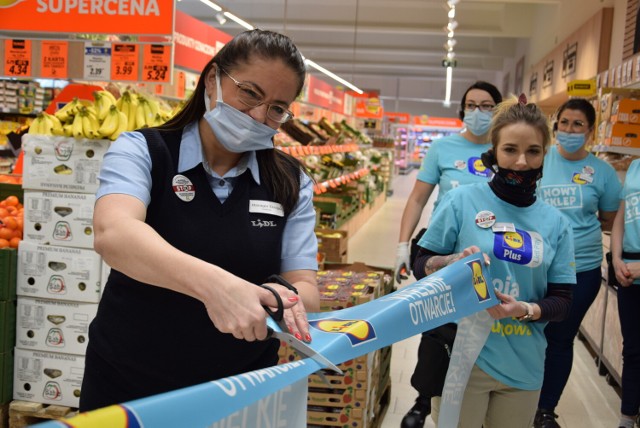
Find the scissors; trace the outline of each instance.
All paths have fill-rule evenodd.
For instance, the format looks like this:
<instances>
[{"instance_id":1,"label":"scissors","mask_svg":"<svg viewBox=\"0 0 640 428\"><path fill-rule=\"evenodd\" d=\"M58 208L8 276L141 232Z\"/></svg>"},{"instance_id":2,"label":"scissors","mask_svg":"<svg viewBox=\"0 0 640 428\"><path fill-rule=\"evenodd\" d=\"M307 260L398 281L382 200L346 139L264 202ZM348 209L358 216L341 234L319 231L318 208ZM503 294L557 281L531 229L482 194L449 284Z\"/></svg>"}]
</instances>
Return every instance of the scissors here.
<instances>
[{"instance_id":1,"label":"scissors","mask_svg":"<svg viewBox=\"0 0 640 428\"><path fill-rule=\"evenodd\" d=\"M277 310L273 311L270 307L263 305L263 307L281 331L277 331L268 325L268 331L267 338L278 338L294 348L298 352L304 356L311 358L323 366L341 375L344 372L321 354L316 351L305 343L294 336L287 332L288 328L284 319L284 308L282 300L280 296L272 287L263 284L259 286L271 292L274 296L277 302ZM291 284L279 275L272 275L267 280L268 282L277 283L286 287L298 294L297 289Z\"/></svg>"}]
</instances>

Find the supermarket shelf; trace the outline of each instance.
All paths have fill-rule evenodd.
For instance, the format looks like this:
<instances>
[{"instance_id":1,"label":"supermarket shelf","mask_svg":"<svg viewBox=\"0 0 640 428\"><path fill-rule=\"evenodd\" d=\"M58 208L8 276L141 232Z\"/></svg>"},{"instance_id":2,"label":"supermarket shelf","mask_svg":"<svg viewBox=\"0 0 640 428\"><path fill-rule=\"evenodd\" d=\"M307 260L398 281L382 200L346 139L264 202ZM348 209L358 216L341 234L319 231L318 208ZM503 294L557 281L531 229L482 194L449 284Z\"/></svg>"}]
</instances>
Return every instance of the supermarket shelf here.
<instances>
[{"instance_id":1,"label":"supermarket shelf","mask_svg":"<svg viewBox=\"0 0 640 428\"><path fill-rule=\"evenodd\" d=\"M640 148L626 147L616 146L600 145L596 145L591 148L591 152L609 152L623 154L636 156L640 156Z\"/></svg>"},{"instance_id":2,"label":"supermarket shelf","mask_svg":"<svg viewBox=\"0 0 640 428\"><path fill-rule=\"evenodd\" d=\"M373 170L377 170L378 168L376 165L371 168L362 168L356 171L323 182L317 183L314 187L314 193L318 195L327 192L329 188L336 188L341 185L346 184L352 181L357 180L369 174Z\"/></svg>"},{"instance_id":3,"label":"supermarket shelf","mask_svg":"<svg viewBox=\"0 0 640 428\"><path fill-rule=\"evenodd\" d=\"M321 155L335 153L353 152L360 150L360 145L353 143L351 144L332 145L314 146L278 146L276 148L294 157L303 157L309 155Z\"/></svg>"}]
</instances>

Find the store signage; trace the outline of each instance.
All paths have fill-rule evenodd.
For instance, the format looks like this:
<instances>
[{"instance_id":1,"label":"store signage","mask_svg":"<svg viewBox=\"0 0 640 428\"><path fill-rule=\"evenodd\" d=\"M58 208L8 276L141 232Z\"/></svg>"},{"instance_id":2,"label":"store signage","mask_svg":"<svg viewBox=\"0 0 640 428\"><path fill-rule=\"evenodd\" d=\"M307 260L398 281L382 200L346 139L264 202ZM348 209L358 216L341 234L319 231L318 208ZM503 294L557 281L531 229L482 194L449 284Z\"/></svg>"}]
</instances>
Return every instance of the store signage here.
<instances>
[{"instance_id":1,"label":"store signage","mask_svg":"<svg viewBox=\"0 0 640 428\"><path fill-rule=\"evenodd\" d=\"M40 73L40 77L44 78L61 79L66 79L68 76L68 42L62 41L42 41L41 44Z\"/></svg>"},{"instance_id":2,"label":"store signage","mask_svg":"<svg viewBox=\"0 0 640 428\"><path fill-rule=\"evenodd\" d=\"M176 11L176 17L174 37L175 52L174 57L174 63L176 67L181 67L200 72L211 59L226 43L232 39L232 36L208 25L180 11Z\"/></svg>"},{"instance_id":3,"label":"store signage","mask_svg":"<svg viewBox=\"0 0 640 428\"><path fill-rule=\"evenodd\" d=\"M120 34L135 35L172 35L175 9L174 0L104 0L100 1L88 0L4 0L2 4L2 29L6 31L43 32Z\"/></svg>"},{"instance_id":4,"label":"store signage","mask_svg":"<svg viewBox=\"0 0 640 428\"><path fill-rule=\"evenodd\" d=\"M4 48L5 53L4 58L4 75L14 77L27 77L31 76L32 68L32 56L31 41L27 40L7 39Z\"/></svg>"},{"instance_id":5,"label":"store signage","mask_svg":"<svg viewBox=\"0 0 640 428\"><path fill-rule=\"evenodd\" d=\"M394 112L384 112L384 117L387 121L391 123L402 124L409 124L411 119L411 117L409 113Z\"/></svg>"},{"instance_id":6,"label":"store signage","mask_svg":"<svg viewBox=\"0 0 640 428\"><path fill-rule=\"evenodd\" d=\"M158 83L171 83L171 47L167 45L146 44L143 49L143 62L142 81Z\"/></svg>"},{"instance_id":7,"label":"store signage","mask_svg":"<svg viewBox=\"0 0 640 428\"><path fill-rule=\"evenodd\" d=\"M463 127L462 121L456 118L438 117L433 117L425 115L420 116L413 116L413 122L415 125L426 126L437 128L454 128L459 129Z\"/></svg>"},{"instance_id":8,"label":"store signage","mask_svg":"<svg viewBox=\"0 0 640 428\"><path fill-rule=\"evenodd\" d=\"M96 80L103 81L108 80L111 68L111 44L107 43L85 42L84 51L84 80Z\"/></svg>"},{"instance_id":9,"label":"store signage","mask_svg":"<svg viewBox=\"0 0 640 428\"><path fill-rule=\"evenodd\" d=\"M345 114L345 93L326 82L310 74L306 82L307 86L306 95L307 93L307 102L340 114Z\"/></svg>"},{"instance_id":10,"label":"store signage","mask_svg":"<svg viewBox=\"0 0 640 428\"><path fill-rule=\"evenodd\" d=\"M567 84L567 94L570 96L574 96L583 97L592 96L596 94L596 80L573 80Z\"/></svg>"},{"instance_id":11,"label":"store signage","mask_svg":"<svg viewBox=\"0 0 640 428\"><path fill-rule=\"evenodd\" d=\"M382 119L384 111L380 100L377 93L366 93L359 95L353 95L356 100L356 109L355 116L361 118Z\"/></svg>"},{"instance_id":12,"label":"store signage","mask_svg":"<svg viewBox=\"0 0 640 428\"><path fill-rule=\"evenodd\" d=\"M111 73L111 80L118 81L135 81L139 80L139 50L137 44L130 44L114 43L112 46Z\"/></svg>"}]
</instances>

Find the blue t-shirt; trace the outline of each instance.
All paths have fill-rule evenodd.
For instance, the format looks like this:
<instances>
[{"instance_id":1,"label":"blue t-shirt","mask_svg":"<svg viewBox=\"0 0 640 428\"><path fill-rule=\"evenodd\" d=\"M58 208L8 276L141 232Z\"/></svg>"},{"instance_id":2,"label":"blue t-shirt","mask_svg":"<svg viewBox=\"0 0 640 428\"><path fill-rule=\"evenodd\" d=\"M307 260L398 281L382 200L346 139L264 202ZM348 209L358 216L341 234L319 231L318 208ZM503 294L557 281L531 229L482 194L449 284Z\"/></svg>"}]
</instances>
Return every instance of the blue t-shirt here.
<instances>
[{"instance_id":1,"label":"blue t-shirt","mask_svg":"<svg viewBox=\"0 0 640 428\"><path fill-rule=\"evenodd\" d=\"M491 144L476 144L457 134L436 140L431 145L427 152L417 176L418 180L435 185L439 185L439 192L434 206L434 210L447 192L458 186L487 181L491 173L481 162L480 155L491 148Z\"/></svg>"},{"instance_id":2,"label":"blue t-shirt","mask_svg":"<svg viewBox=\"0 0 640 428\"><path fill-rule=\"evenodd\" d=\"M122 134L110 147L103 160L99 176L100 185L96 195L96 199L108 194L124 194L136 197L147 206L151 201L151 159L145 137L140 132L128 132ZM281 258L281 271L286 272L294 270L317 270L317 240L314 232L315 214L313 206L313 184L307 175L302 174L299 198L298 202L288 217L283 234ZM178 172L187 171L202 162L212 189L222 204L225 202L239 177L248 169L256 183L260 183L259 168L255 152L247 152L241 159L237 166L231 169L222 177L210 169L203 157L201 141L196 122L185 127L183 131L178 162Z\"/></svg>"},{"instance_id":3,"label":"blue t-shirt","mask_svg":"<svg viewBox=\"0 0 640 428\"><path fill-rule=\"evenodd\" d=\"M492 259L489 270L494 288L521 301L538 301L546 296L548 282L576 284L573 238L570 222L557 210L539 199L530 207L517 207L503 201L496 196L487 184L479 183L454 189L445 196L439 209L434 212L430 225L419 244L423 247L440 254L451 254L459 252L472 245L476 245ZM544 331L546 323L542 322L521 323L512 317L494 321L491 333L476 362L481 369L499 381L512 387L525 390L536 390L542 387L546 342ZM493 215L495 223L506 223L514 227L516 231L504 232L493 232L490 219Z\"/></svg>"},{"instance_id":4,"label":"blue t-shirt","mask_svg":"<svg viewBox=\"0 0 640 428\"><path fill-rule=\"evenodd\" d=\"M602 246L602 232L600 223L597 216L598 211L617 211L619 204L619 193L622 186L612 166L606 162L590 154L585 158L577 161L567 160L560 154L555 146L550 148L544 159L544 167L543 176L538 188L538 196L551 205L555 207L568 218L573 229L576 264L576 272L582 272L600 267L603 259Z\"/></svg>"},{"instance_id":5,"label":"blue t-shirt","mask_svg":"<svg viewBox=\"0 0 640 428\"><path fill-rule=\"evenodd\" d=\"M625 201L625 211L623 244L623 251L633 253L640 253L640 159L636 159L630 165L627 171L624 186L620 197ZM625 260L625 262L638 262L638 260ZM640 284L640 279L636 279L633 283Z\"/></svg>"}]
</instances>

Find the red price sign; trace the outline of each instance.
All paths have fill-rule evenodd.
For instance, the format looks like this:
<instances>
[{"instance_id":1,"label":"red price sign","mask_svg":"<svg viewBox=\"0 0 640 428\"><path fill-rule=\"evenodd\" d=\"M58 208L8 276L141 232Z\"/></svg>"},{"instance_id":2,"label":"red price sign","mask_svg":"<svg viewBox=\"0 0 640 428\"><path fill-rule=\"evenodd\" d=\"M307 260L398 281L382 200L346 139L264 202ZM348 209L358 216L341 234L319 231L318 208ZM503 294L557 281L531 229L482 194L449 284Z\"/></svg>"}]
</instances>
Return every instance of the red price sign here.
<instances>
[{"instance_id":1,"label":"red price sign","mask_svg":"<svg viewBox=\"0 0 640 428\"><path fill-rule=\"evenodd\" d=\"M68 77L68 42L60 41L41 41L41 67L40 76L44 78L64 79Z\"/></svg>"},{"instance_id":2,"label":"red price sign","mask_svg":"<svg viewBox=\"0 0 640 428\"><path fill-rule=\"evenodd\" d=\"M171 47L167 45L145 45L143 52L143 75L141 80L146 82L163 83L169 83L171 80Z\"/></svg>"},{"instance_id":3,"label":"red price sign","mask_svg":"<svg viewBox=\"0 0 640 428\"><path fill-rule=\"evenodd\" d=\"M24 77L31 76L32 58L31 40L23 40L7 39L5 42L4 75L18 77Z\"/></svg>"},{"instance_id":4,"label":"red price sign","mask_svg":"<svg viewBox=\"0 0 640 428\"><path fill-rule=\"evenodd\" d=\"M134 44L112 44L111 69L111 80L137 81L138 79L139 58L138 53L138 45Z\"/></svg>"}]
</instances>

